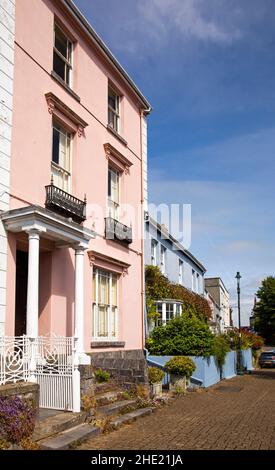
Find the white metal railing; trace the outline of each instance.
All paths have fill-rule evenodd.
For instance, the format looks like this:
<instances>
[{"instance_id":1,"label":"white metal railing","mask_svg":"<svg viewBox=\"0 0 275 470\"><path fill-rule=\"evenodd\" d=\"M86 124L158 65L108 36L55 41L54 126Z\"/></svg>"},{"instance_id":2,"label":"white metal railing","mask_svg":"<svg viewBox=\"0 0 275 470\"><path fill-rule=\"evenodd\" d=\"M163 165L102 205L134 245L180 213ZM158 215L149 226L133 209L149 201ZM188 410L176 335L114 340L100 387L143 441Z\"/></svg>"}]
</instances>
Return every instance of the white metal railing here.
<instances>
[{"instance_id":1,"label":"white metal railing","mask_svg":"<svg viewBox=\"0 0 275 470\"><path fill-rule=\"evenodd\" d=\"M78 368L78 357L76 353L76 341L74 337L66 337L51 335L47 336L41 336L35 339L30 338L26 336L14 337L0 336L0 385L22 381L29 382L37 382L40 386L40 406L44 408L60 409L71 411L80 411L80 374Z\"/></svg>"},{"instance_id":2,"label":"white metal railing","mask_svg":"<svg viewBox=\"0 0 275 470\"><path fill-rule=\"evenodd\" d=\"M14 383L20 381L29 381L30 379L31 344L29 338L25 336L16 337L6 336L0 336L0 385L8 383Z\"/></svg>"}]
</instances>

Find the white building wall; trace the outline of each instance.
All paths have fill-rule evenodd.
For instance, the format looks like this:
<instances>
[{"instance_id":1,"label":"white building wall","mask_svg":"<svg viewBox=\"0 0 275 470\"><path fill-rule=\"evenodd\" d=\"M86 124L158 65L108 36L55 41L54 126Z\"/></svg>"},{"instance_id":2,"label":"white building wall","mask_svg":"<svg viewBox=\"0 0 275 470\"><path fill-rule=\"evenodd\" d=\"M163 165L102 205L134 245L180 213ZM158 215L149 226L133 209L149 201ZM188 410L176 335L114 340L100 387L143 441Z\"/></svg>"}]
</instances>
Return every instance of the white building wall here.
<instances>
[{"instance_id":1,"label":"white building wall","mask_svg":"<svg viewBox=\"0 0 275 470\"><path fill-rule=\"evenodd\" d=\"M10 162L11 156L12 113L13 93L14 54L15 7L15 0L0 0L0 211L6 211L9 207ZM4 335L6 304L6 287L7 265L7 234L1 220L0 221L0 335Z\"/></svg>"}]
</instances>

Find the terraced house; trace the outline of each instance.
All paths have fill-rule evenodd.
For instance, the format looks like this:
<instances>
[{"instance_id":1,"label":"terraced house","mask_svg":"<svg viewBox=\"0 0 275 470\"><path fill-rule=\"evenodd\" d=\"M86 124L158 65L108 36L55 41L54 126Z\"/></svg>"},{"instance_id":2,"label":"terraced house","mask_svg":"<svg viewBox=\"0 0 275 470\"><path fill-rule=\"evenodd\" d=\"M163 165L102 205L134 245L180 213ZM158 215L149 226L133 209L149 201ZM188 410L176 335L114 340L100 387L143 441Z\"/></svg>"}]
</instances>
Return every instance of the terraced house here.
<instances>
[{"instance_id":1,"label":"terraced house","mask_svg":"<svg viewBox=\"0 0 275 470\"><path fill-rule=\"evenodd\" d=\"M70 0L1 0L2 23L1 52L3 56L1 64L1 312L0 320L3 362L1 372L1 384L11 380L34 380L40 383L40 406L79 410L79 365L95 364L126 373L125 361L134 359L139 366L143 360L144 332L143 309L144 302L143 237L137 235L139 222L143 226L143 209L146 202L147 116L151 109L149 103L94 30ZM127 380L144 380L142 368L132 366L134 377ZM7 357L14 362L10 368ZM16 360L13 353L19 351Z\"/></svg>"}]
</instances>

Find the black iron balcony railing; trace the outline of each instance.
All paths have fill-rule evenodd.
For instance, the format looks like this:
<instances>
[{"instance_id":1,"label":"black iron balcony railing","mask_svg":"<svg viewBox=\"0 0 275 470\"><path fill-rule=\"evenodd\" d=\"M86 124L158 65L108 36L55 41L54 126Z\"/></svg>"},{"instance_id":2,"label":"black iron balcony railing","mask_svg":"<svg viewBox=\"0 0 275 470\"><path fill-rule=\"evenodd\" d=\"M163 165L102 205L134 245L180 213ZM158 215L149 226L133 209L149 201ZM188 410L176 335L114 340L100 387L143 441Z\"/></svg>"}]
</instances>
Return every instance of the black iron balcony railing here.
<instances>
[{"instance_id":1,"label":"black iron balcony railing","mask_svg":"<svg viewBox=\"0 0 275 470\"><path fill-rule=\"evenodd\" d=\"M114 219L110 217L106 217L108 218L105 218L105 235L106 239L116 240L126 244L128 244L132 243L132 227L129 227Z\"/></svg>"},{"instance_id":2,"label":"black iron balcony railing","mask_svg":"<svg viewBox=\"0 0 275 470\"><path fill-rule=\"evenodd\" d=\"M45 207L66 217L71 217L73 221L79 223L83 222L86 218L86 197L83 201L77 198L57 187L52 184L45 186L46 192L46 198Z\"/></svg>"}]
</instances>

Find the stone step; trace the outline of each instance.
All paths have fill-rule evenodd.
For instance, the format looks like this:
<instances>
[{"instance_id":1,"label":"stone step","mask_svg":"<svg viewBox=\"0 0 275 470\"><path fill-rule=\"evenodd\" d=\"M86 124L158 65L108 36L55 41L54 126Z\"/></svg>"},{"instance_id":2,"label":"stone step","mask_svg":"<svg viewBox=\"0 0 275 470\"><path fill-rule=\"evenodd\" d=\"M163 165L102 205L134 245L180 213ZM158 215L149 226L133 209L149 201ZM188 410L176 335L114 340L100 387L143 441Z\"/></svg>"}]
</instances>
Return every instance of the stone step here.
<instances>
[{"instance_id":1,"label":"stone step","mask_svg":"<svg viewBox=\"0 0 275 470\"><path fill-rule=\"evenodd\" d=\"M117 386L115 383L111 382L105 382L101 383L95 383L94 386L94 391L96 395L99 394L109 391L112 391L117 390Z\"/></svg>"},{"instance_id":2,"label":"stone step","mask_svg":"<svg viewBox=\"0 0 275 470\"><path fill-rule=\"evenodd\" d=\"M141 408L117 417L115 418L111 421L111 425L113 429L117 429L120 427L125 424L129 424L134 421L141 417L151 414L156 409L154 408L149 407L145 408Z\"/></svg>"},{"instance_id":3,"label":"stone step","mask_svg":"<svg viewBox=\"0 0 275 470\"><path fill-rule=\"evenodd\" d=\"M86 440L99 434L101 430L97 427L86 424L82 424L63 432L53 437L43 440L39 442L41 449L46 450L63 450L70 449L74 448Z\"/></svg>"},{"instance_id":4,"label":"stone step","mask_svg":"<svg viewBox=\"0 0 275 470\"><path fill-rule=\"evenodd\" d=\"M104 393L98 394L96 396L96 402L98 406L101 406L109 404L114 402L119 401L123 399L125 395L125 392L119 390L115 390L113 391L108 391Z\"/></svg>"},{"instance_id":5,"label":"stone step","mask_svg":"<svg viewBox=\"0 0 275 470\"><path fill-rule=\"evenodd\" d=\"M106 405L102 406L97 409L97 413L103 415L115 415L121 412L128 407L132 406L131 407L136 405L136 400L122 400Z\"/></svg>"},{"instance_id":6,"label":"stone step","mask_svg":"<svg viewBox=\"0 0 275 470\"><path fill-rule=\"evenodd\" d=\"M52 436L56 434L81 424L85 421L86 413L82 412L78 413L70 412L60 412L53 415L47 416L45 412L45 417L39 418L35 426L33 437L33 441L38 441L47 437ZM50 415L50 409L49 412Z\"/></svg>"}]
</instances>

